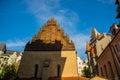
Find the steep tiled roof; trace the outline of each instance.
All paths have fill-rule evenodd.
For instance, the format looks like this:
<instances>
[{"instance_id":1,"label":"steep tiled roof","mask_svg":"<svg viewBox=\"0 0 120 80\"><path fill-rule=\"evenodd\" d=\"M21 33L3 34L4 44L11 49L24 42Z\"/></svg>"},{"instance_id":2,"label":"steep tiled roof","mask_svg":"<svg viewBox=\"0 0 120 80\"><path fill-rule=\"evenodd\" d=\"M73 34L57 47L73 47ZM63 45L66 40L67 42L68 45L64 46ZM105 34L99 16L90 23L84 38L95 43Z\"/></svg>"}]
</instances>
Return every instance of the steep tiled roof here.
<instances>
[{"instance_id":1,"label":"steep tiled roof","mask_svg":"<svg viewBox=\"0 0 120 80\"><path fill-rule=\"evenodd\" d=\"M86 51L90 51L91 47L89 43L87 41L86 46Z\"/></svg>"},{"instance_id":2,"label":"steep tiled roof","mask_svg":"<svg viewBox=\"0 0 120 80\"><path fill-rule=\"evenodd\" d=\"M67 50L75 50L74 42L71 40L70 39L68 34L65 35L64 33L64 29L60 28L60 24L58 24L56 20L55 21L54 17L53 17L47 21L42 27L42 29L39 29L37 34L36 35L32 37L32 41L27 43L25 49L25 51L52 51Z\"/></svg>"}]
</instances>

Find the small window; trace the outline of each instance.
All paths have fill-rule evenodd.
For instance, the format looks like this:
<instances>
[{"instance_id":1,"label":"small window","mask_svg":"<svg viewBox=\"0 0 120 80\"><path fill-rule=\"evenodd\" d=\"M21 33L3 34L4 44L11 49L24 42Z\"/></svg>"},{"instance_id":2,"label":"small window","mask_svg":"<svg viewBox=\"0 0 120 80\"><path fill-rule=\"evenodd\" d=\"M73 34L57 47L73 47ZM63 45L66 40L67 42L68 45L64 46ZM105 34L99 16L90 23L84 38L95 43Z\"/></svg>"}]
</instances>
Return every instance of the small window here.
<instances>
[{"instance_id":1,"label":"small window","mask_svg":"<svg viewBox=\"0 0 120 80\"><path fill-rule=\"evenodd\" d=\"M61 66L59 65L57 65L57 77L60 77L60 72Z\"/></svg>"},{"instance_id":2,"label":"small window","mask_svg":"<svg viewBox=\"0 0 120 80\"><path fill-rule=\"evenodd\" d=\"M37 78L38 70L38 64L35 64L35 70L34 77Z\"/></svg>"},{"instance_id":3,"label":"small window","mask_svg":"<svg viewBox=\"0 0 120 80\"><path fill-rule=\"evenodd\" d=\"M108 75L106 65L104 65L105 77L108 78Z\"/></svg>"},{"instance_id":4,"label":"small window","mask_svg":"<svg viewBox=\"0 0 120 80\"><path fill-rule=\"evenodd\" d=\"M103 70L101 66L101 76L104 77L103 74Z\"/></svg>"},{"instance_id":5,"label":"small window","mask_svg":"<svg viewBox=\"0 0 120 80\"><path fill-rule=\"evenodd\" d=\"M110 73L108 74L112 77L110 78L114 78L114 75L111 63L109 60L108 65Z\"/></svg>"}]
</instances>

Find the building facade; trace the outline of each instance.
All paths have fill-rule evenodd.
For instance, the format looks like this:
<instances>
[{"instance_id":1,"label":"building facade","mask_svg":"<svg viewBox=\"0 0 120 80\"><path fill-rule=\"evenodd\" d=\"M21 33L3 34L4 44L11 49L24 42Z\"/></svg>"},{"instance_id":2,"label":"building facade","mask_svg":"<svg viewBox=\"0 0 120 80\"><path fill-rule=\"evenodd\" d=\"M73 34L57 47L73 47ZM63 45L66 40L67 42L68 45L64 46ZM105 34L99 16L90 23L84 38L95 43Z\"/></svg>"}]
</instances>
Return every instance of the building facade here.
<instances>
[{"instance_id":1,"label":"building facade","mask_svg":"<svg viewBox=\"0 0 120 80\"><path fill-rule=\"evenodd\" d=\"M2 72L4 67L8 65L7 64L9 58L6 54L5 56L6 50L6 45L4 43L0 43L0 75Z\"/></svg>"},{"instance_id":2,"label":"building facade","mask_svg":"<svg viewBox=\"0 0 120 80\"><path fill-rule=\"evenodd\" d=\"M6 44L2 43L0 45L0 74L1 74L4 68L10 65L12 65L16 63L17 56L17 52L9 50L6 49Z\"/></svg>"},{"instance_id":3,"label":"building facade","mask_svg":"<svg viewBox=\"0 0 120 80\"><path fill-rule=\"evenodd\" d=\"M95 70L98 70L98 75L102 77L107 78L109 80L120 80L120 70L119 72L120 68L120 27L119 23L117 26L117 24L113 24L110 28L111 37L112 39L108 45L107 44L106 48L104 48L101 54L97 59L96 64L97 62L97 69ZM117 10L118 14L117 14L116 18L120 18L120 0L116 0L116 4L119 6L117 6Z\"/></svg>"},{"instance_id":4,"label":"building facade","mask_svg":"<svg viewBox=\"0 0 120 80\"><path fill-rule=\"evenodd\" d=\"M84 67L88 68L88 60L83 60L78 56L77 57L78 70L78 73L80 77L82 75L82 71L84 68Z\"/></svg>"},{"instance_id":5,"label":"building facade","mask_svg":"<svg viewBox=\"0 0 120 80\"><path fill-rule=\"evenodd\" d=\"M35 78L42 80L46 80L50 79L51 80L59 78L76 77L78 76L77 65L77 57L73 41L70 40L68 34L64 35L64 30L60 28L60 27L59 23L58 25L56 21L52 16L51 20L50 18L45 25L43 25L42 29L38 30L38 34L33 37L31 41L26 44L25 50L23 54L23 55L18 72L18 75L19 79L28 79Z\"/></svg>"},{"instance_id":6,"label":"building facade","mask_svg":"<svg viewBox=\"0 0 120 80\"><path fill-rule=\"evenodd\" d=\"M114 24L110 27L110 31L112 39L111 41L103 51L101 55L99 56L97 61L98 67L99 76L104 77L110 80L120 80L120 24L116 25L118 24ZM116 4L118 5L117 7L117 11L118 13L116 17L116 18L120 18L120 0L116 0Z\"/></svg>"},{"instance_id":7,"label":"building facade","mask_svg":"<svg viewBox=\"0 0 120 80\"><path fill-rule=\"evenodd\" d=\"M99 33L94 27L92 30L90 41L91 42L87 42L86 47L86 52L88 59L89 65L91 72L91 77L98 75L98 72L97 67L98 69L97 61L98 57L102 54L103 51L111 40L111 36L110 35L105 33L103 34Z\"/></svg>"},{"instance_id":8,"label":"building facade","mask_svg":"<svg viewBox=\"0 0 120 80\"><path fill-rule=\"evenodd\" d=\"M110 29L111 34L112 38L112 40L108 45L103 51L101 55L98 59L97 61L99 73L99 77L100 76L104 77L110 80L120 80L120 70L119 72L120 68L120 29L119 25L113 24Z\"/></svg>"},{"instance_id":9,"label":"building facade","mask_svg":"<svg viewBox=\"0 0 120 80\"><path fill-rule=\"evenodd\" d=\"M107 37L105 38L106 35L104 33L104 37L101 38L99 42L101 43L97 44L97 42L95 43L96 47L93 50L92 52L92 50L93 46L92 48L92 44L88 44L87 42L86 50L86 54L87 52L90 67L91 71L91 72L95 73L91 75L93 76L97 76L95 75L102 77L103 77L109 80L120 80L120 70L119 72L120 68L120 25L113 24L110 28L111 36L110 38L110 34L108 39ZM104 42L101 42L101 40L102 40ZM101 39L106 39L104 40ZM91 43L93 42L88 42Z\"/></svg>"},{"instance_id":10,"label":"building facade","mask_svg":"<svg viewBox=\"0 0 120 80\"><path fill-rule=\"evenodd\" d=\"M5 66L6 68L7 64L9 57L4 55L1 55L0 58L0 74L1 74Z\"/></svg>"}]
</instances>

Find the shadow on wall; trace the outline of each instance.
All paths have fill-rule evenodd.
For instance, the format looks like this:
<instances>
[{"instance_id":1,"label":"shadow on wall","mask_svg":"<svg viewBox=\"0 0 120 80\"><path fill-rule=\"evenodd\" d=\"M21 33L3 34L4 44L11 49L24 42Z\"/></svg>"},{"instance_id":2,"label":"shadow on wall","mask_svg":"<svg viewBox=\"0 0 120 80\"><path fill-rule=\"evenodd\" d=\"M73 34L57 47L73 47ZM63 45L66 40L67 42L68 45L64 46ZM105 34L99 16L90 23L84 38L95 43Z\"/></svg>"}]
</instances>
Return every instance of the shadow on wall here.
<instances>
[{"instance_id":1,"label":"shadow on wall","mask_svg":"<svg viewBox=\"0 0 120 80\"><path fill-rule=\"evenodd\" d=\"M47 43L42 40L37 40L34 42L29 43L31 42L29 42L26 44L25 51L61 51L62 49L63 44L61 44L61 41L54 40L56 41L52 43Z\"/></svg>"},{"instance_id":2,"label":"shadow on wall","mask_svg":"<svg viewBox=\"0 0 120 80\"><path fill-rule=\"evenodd\" d=\"M23 55L20 65L18 72L18 80L48 80L50 78L55 78L53 77L59 78L61 77L63 72L66 60L66 58L65 57L61 57L61 53L62 47L63 46L60 41L55 41L55 43L54 44L50 43L47 44L40 40L36 40L35 42L29 43L29 41L26 45L25 52L24 51Z\"/></svg>"}]
</instances>

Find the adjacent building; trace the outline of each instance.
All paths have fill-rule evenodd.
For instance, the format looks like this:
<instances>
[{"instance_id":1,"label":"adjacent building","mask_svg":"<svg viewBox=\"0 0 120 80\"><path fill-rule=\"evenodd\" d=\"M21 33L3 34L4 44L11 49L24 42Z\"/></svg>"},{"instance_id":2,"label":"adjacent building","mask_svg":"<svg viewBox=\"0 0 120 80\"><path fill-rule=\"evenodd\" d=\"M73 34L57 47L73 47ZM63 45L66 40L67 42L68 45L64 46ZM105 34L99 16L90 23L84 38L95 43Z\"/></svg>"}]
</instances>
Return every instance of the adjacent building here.
<instances>
[{"instance_id":1,"label":"adjacent building","mask_svg":"<svg viewBox=\"0 0 120 80\"><path fill-rule=\"evenodd\" d=\"M89 67L91 71L91 76L95 76L98 75L98 72L97 67L98 69L97 61L98 57L102 54L103 50L104 50L111 40L111 38L110 34L105 34L107 33L102 34L98 32L94 27L92 30L92 31L91 35L90 40L91 41L87 42L86 47L86 53L88 58L89 66Z\"/></svg>"},{"instance_id":2,"label":"adjacent building","mask_svg":"<svg viewBox=\"0 0 120 80\"><path fill-rule=\"evenodd\" d=\"M89 43L87 43L86 50L86 54L88 55L89 65L89 66L91 70L91 76L97 76L95 75L102 77L103 77L109 80L120 80L120 70L119 72L120 68L120 25L114 24L110 27L110 29L111 35L105 34L101 34L97 32L98 35L97 36L94 42L91 35L91 39ZM95 29L94 31L96 31ZM93 31L92 32L93 34Z\"/></svg>"},{"instance_id":3,"label":"adjacent building","mask_svg":"<svg viewBox=\"0 0 120 80\"><path fill-rule=\"evenodd\" d=\"M2 73L3 69L8 66L11 65L12 65L14 64L19 62L15 61L19 58L18 54L20 53L14 51L8 50L6 50L6 44L2 43L0 43L0 73ZM21 54L22 54L22 53L21 52Z\"/></svg>"},{"instance_id":4,"label":"adjacent building","mask_svg":"<svg viewBox=\"0 0 120 80\"><path fill-rule=\"evenodd\" d=\"M86 45L86 53L88 56L89 65L91 72L91 76L97 76L95 75L102 77L103 77L109 80L120 80L120 24L116 25L118 24L113 24L110 28L110 32L111 34L109 35L105 34L101 34L97 32L95 31L97 30L92 30L92 33L95 33L91 35L91 40ZM116 4L118 5L117 8L118 6L117 10L118 14L116 18L120 18L120 0L116 0ZM95 35L96 32L96 37Z\"/></svg>"},{"instance_id":5,"label":"adjacent building","mask_svg":"<svg viewBox=\"0 0 120 80\"><path fill-rule=\"evenodd\" d=\"M2 71L5 66L7 66L7 63L9 58L6 54L5 56L6 50L6 45L3 43L1 43L0 46L0 75Z\"/></svg>"},{"instance_id":6,"label":"adjacent building","mask_svg":"<svg viewBox=\"0 0 120 80\"><path fill-rule=\"evenodd\" d=\"M82 71L85 67L88 68L88 60L83 60L78 56L77 57L78 70L78 73L80 77L82 75Z\"/></svg>"},{"instance_id":7,"label":"adjacent building","mask_svg":"<svg viewBox=\"0 0 120 80\"><path fill-rule=\"evenodd\" d=\"M120 68L120 25L113 24L110 28L111 36L112 36L112 40L103 51L101 55L100 54L100 58L99 56L97 62L98 66L99 76L105 77L106 78L110 80L120 80L120 70L119 72Z\"/></svg>"},{"instance_id":8,"label":"adjacent building","mask_svg":"<svg viewBox=\"0 0 120 80\"><path fill-rule=\"evenodd\" d=\"M75 48L74 43L69 37L67 33L65 36L64 29L60 28L60 26L54 18L53 17L47 21L47 23L42 26L42 29L39 29L37 34L34 36L33 36L32 40L27 43L24 51L23 55L18 72L18 75L19 79L31 79L50 80L55 80L59 79L64 78L64 80L71 78L71 79L78 76L77 65L77 57ZM75 78L74 80L76 80Z\"/></svg>"}]
</instances>

